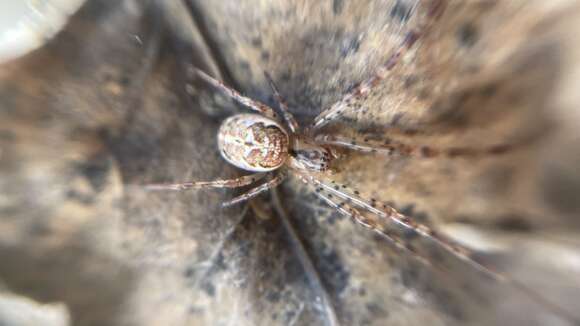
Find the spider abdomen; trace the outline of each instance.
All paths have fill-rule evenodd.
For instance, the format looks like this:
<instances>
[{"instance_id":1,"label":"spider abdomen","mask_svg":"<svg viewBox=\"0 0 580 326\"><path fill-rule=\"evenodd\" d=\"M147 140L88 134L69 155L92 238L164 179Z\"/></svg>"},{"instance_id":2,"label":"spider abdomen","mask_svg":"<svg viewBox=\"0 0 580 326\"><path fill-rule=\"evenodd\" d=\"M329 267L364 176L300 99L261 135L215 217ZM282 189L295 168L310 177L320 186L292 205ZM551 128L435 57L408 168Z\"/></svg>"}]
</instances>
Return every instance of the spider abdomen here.
<instances>
[{"instance_id":1,"label":"spider abdomen","mask_svg":"<svg viewBox=\"0 0 580 326\"><path fill-rule=\"evenodd\" d=\"M259 172L275 170L284 164L288 156L289 142L289 136L282 126L274 120L255 114L239 114L226 119L222 124L218 133L218 144L221 155L230 163L242 169Z\"/></svg>"}]
</instances>

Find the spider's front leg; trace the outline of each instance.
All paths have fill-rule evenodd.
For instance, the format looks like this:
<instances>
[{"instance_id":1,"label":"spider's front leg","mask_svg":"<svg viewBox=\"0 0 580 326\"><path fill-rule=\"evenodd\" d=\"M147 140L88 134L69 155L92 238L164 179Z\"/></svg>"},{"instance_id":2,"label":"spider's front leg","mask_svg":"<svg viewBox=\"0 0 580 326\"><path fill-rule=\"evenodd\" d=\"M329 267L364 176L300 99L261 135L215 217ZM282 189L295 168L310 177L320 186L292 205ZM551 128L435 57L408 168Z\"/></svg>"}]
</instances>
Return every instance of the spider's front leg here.
<instances>
[{"instance_id":1,"label":"spider's front leg","mask_svg":"<svg viewBox=\"0 0 580 326\"><path fill-rule=\"evenodd\" d=\"M412 145L388 138L384 138L380 140L372 139L367 136L362 136L346 137L334 135L318 135L316 139L317 144L334 146L356 151L368 153L376 153L390 156L393 155L426 158L444 157L449 158L457 158L461 157L468 158L473 158L485 156L505 154L524 144L499 144L483 147L451 147L441 148L423 145Z\"/></svg>"},{"instance_id":2,"label":"spider's front leg","mask_svg":"<svg viewBox=\"0 0 580 326\"><path fill-rule=\"evenodd\" d=\"M338 101L320 113L314 120L307 130L311 134L342 115L347 109L352 108L353 101L366 97L381 81L387 77L389 72L399 63L404 54L410 50L420 37L422 37L442 14L446 6L446 0L432 0L428 1L420 1L429 3L424 17L425 21L417 27L407 32L401 44L388 58L381 66L377 68L375 74L352 89L352 91L345 95Z\"/></svg>"},{"instance_id":3,"label":"spider's front leg","mask_svg":"<svg viewBox=\"0 0 580 326\"><path fill-rule=\"evenodd\" d=\"M280 94L277 87L274 82L270 75L265 71L265 76L273 92L275 98L279 104L280 109L286 122L288 126L290 131L294 134L299 131L299 125L290 111L285 101Z\"/></svg>"}]
</instances>

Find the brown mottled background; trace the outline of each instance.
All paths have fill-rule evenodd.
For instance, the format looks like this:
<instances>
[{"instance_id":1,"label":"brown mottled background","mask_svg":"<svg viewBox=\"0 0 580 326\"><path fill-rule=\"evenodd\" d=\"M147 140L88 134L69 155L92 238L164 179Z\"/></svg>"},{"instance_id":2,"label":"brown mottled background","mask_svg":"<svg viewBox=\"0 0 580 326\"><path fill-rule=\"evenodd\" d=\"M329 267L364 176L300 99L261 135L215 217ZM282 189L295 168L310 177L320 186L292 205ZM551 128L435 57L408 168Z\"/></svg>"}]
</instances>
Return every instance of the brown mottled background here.
<instances>
[{"instance_id":1,"label":"brown mottled background","mask_svg":"<svg viewBox=\"0 0 580 326\"><path fill-rule=\"evenodd\" d=\"M480 260L525 285L563 311L529 298L534 295L488 278L423 239L405 239L431 258L436 268L425 265L325 206L295 179L284 183L277 192L286 213L276 210L270 195L261 196L251 205L222 210L218 204L236 193L222 190L179 193L146 193L140 185L150 182L200 180L231 177L243 174L225 163L217 153L215 134L222 118L242 110L193 77L191 67L200 67L254 98L274 104L262 72L269 71L301 122L306 123L370 73L397 48L406 32L419 23L428 0L367 0L121 1L89 0L59 35L40 50L0 66L0 325L66 325L114 325L571 325L579 323L580 281L580 132L580 6L575 0L449 0L444 14L371 96L358 104L361 108L325 129L325 133L345 135L364 133L379 139L385 135L412 143L439 146L478 146L526 140L526 145L502 156L457 160L392 158L347 152L334 179L358 187L364 194L388 201L403 212L439 229L476 250ZM400 130L416 130L412 138Z\"/></svg>"}]
</instances>

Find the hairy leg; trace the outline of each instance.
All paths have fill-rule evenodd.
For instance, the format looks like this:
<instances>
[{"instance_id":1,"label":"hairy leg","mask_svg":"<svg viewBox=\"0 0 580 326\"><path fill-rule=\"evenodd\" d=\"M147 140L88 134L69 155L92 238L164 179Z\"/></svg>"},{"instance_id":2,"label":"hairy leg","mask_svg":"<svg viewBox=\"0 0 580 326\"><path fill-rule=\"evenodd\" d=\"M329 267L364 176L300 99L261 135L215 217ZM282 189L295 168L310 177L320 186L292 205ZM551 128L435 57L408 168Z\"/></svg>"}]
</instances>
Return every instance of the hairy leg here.
<instances>
[{"instance_id":1,"label":"hairy leg","mask_svg":"<svg viewBox=\"0 0 580 326\"><path fill-rule=\"evenodd\" d=\"M389 72L395 67L402 57L416 42L421 37L427 32L433 23L443 12L445 8L446 0L429 0L426 16L426 22L407 33L398 49L387 59L385 63L378 68L373 76L362 82L350 92L341 99L320 113L314 120L308 129L309 133L321 128L333 120L339 117L348 109L352 107L353 101L366 97L378 84L381 81L387 77Z\"/></svg>"},{"instance_id":2,"label":"hairy leg","mask_svg":"<svg viewBox=\"0 0 580 326\"><path fill-rule=\"evenodd\" d=\"M442 235L425 225L416 222L413 218L403 215L387 204L373 198L369 199L365 199L360 196L360 192L343 185L338 184L333 181L330 183L323 182L314 175L305 175L304 177L308 179L308 182L338 197L348 201L354 206L359 207L384 219L396 226L408 232L413 232L429 239L449 252L478 270L499 279L503 279L504 277L477 262L471 258L471 252L465 248L459 245L452 240Z\"/></svg>"},{"instance_id":3,"label":"hairy leg","mask_svg":"<svg viewBox=\"0 0 580 326\"><path fill-rule=\"evenodd\" d=\"M389 155L407 156L425 158L445 157L448 158L457 158L461 157L470 158L493 155L499 155L504 154L516 148L516 144L501 144L478 148L476 147L457 147L439 148L431 146L419 145L410 145L388 138L384 138L381 140L372 139L362 136L346 137L331 135L323 135L316 137L317 144L341 147L361 152Z\"/></svg>"},{"instance_id":4,"label":"hairy leg","mask_svg":"<svg viewBox=\"0 0 580 326\"><path fill-rule=\"evenodd\" d=\"M280 109L287 124L289 128L292 133L297 133L299 130L299 126L293 115L291 113L285 101L280 94L273 80L269 74L265 71L265 76L272 89L275 98L279 104Z\"/></svg>"},{"instance_id":5,"label":"hairy leg","mask_svg":"<svg viewBox=\"0 0 580 326\"><path fill-rule=\"evenodd\" d=\"M181 191L190 189L211 188L237 188L245 186L251 184L265 176L265 173L258 173L231 179L222 180L206 181L195 181L182 183L168 184L151 184L145 185L145 189L150 190L170 190Z\"/></svg>"},{"instance_id":6,"label":"hairy leg","mask_svg":"<svg viewBox=\"0 0 580 326\"><path fill-rule=\"evenodd\" d=\"M321 199L327 204L345 216L351 218L352 221L374 231L385 238L401 251L411 254L415 258L427 266L434 267L428 259L417 252L410 246L406 244L396 235L393 232L389 231L387 226L375 216L365 216L358 210L351 205L348 201L337 197L324 190L324 188L318 187L311 183L315 188L315 195Z\"/></svg>"},{"instance_id":7,"label":"hairy leg","mask_svg":"<svg viewBox=\"0 0 580 326\"><path fill-rule=\"evenodd\" d=\"M386 220L390 220L395 225L430 239L466 263L498 282L504 283L525 294L530 298L554 313L563 317L577 324L580 322L574 315L518 281L482 265L471 258L470 253L467 249L459 246L452 241L438 234L427 226L415 222L411 218L399 213L393 208L374 199L365 200L360 197L357 190L350 191L348 187L332 182L328 184L321 181L306 172L298 175L303 181L316 187L316 195L344 214L351 217L358 223L371 229L389 239L400 249L409 252L422 262L439 269L424 256L420 255L411 247L398 240L381 221L361 215L353 206L357 206Z\"/></svg>"},{"instance_id":8,"label":"hairy leg","mask_svg":"<svg viewBox=\"0 0 580 326\"><path fill-rule=\"evenodd\" d=\"M278 120L278 116L273 109L266 105L260 102L244 96L232 88L228 87L224 83L220 81L215 79L199 69L195 69L198 76L221 91L226 95L241 104L264 115L269 118L276 120Z\"/></svg>"},{"instance_id":9,"label":"hairy leg","mask_svg":"<svg viewBox=\"0 0 580 326\"><path fill-rule=\"evenodd\" d=\"M250 190L247 192L230 200L223 203L222 206L227 207L250 199L277 186L284 181L287 175L286 171L280 171L275 177L263 184Z\"/></svg>"}]
</instances>

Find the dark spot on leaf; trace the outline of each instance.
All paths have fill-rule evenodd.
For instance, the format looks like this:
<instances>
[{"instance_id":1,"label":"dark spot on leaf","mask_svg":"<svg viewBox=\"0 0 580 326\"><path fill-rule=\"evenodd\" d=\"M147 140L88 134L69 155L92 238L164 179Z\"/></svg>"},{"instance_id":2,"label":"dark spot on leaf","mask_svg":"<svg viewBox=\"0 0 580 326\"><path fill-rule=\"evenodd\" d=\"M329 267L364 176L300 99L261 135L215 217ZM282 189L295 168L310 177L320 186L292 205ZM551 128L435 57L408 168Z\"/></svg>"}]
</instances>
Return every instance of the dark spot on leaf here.
<instances>
[{"instance_id":1,"label":"dark spot on leaf","mask_svg":"<svg viewBox=\"0 0 580 326\"><path fill-rule=\"evenodd\" d=\"M342 0L333 0L333 13L336 15L340 14L342 12L344 5L344 1Z\"/></svg>"},{"instance_id":2,"label":"dark spot on leaf","mask_svg":"<svg viewBox=\"0 0 580 326\"><path fill-rule=\"evenodd\" d=\"M187 278L191 278L194 274L194 269L190 267L189 267L187 268L186 268L184 272L184 276Z\"/></svg>"},{"instance_id":3,"label":"dark spot on leaf","mask_svg":"<svg viewBox=\"0 0 580 326\"><path fill-rule=\"evenodd\" d=\"M338 219L343 217L343 213L342 215L341 213L337 211L335 212L334 212L328 217L327 222L330 225L334 225L337 220ZM340 207L342 206L342 203L341 203L337 205Z\"/></svg>"},{"instance_id":4,"label":"dark spot on leaf","mask_svg":"<svg viewBox=\"0 0 580 326\"><path fill-rule=\"evenodd\" d=\"M38 223L36 224L32 224L28 229L28 234L29 234L34 237L45 237L51 234L52 232L51 227L45 223Z\"/></svg>"},{"instance_id":5,"label":"dark spot on leaf","mask_svg":"<svg viewBox=\"0 0 580 326\"><path fill-rule=\"evenodd\" d=\"M255 47L261 47L262 45L262 39L258 36L259 37L255 37L251 40L251 44Z\"/></svg>"},{"instance_id":6,"label":"dark spot on leaf","mask_svg":"<svg viewBox=\"0 0 580 326\"><path fill-rule=\"evenodd\" d=\"M489 153L497 155L498 154L503 154L507 152L512 148L510 145L505 144L503 145L498 145L491 148L490 147Z\"/></svg>"},{"instance_id":7,"label":"dark spot on leaf","mask_svg":"<svg viewBox=\"0 0 580 326\"><path fill-rule=\"evenodd\" d=\"M103 154L100 154L93 157L88 161L78 165L79 172L84 175L88 180L95 191L98 192L102 191L105 185L107 175L112 165L111 161L107 155Z\"/></svg>"},{"instance_id":8,"label":"dark spot on leaf","mask_svg":"<svg viewBox=\"0 0 580 326\"><path fill-rule=\"evenodd\" d=\"M215 289L214 285L210 282L209 281L205 281L201 283L200 288L209 296L213 297L215 294Z\"/></svg>"},{"instance_id":9,"label":"dark spot on leaf","mask_svg":"<svg viewBox=\"0 0 580 326\"><path fill-rule=\"evenodd\" d=\"M90 194L83 193L73 189L72 189L67 192L66 196L70 199L81 203L85 205L89 205L94 203L95 201L95 197Z\"/></svg>"},{"instance_id":10,"label":"dark spot on leaf","mask_svg":"<svg viewBox=\"0 0 580 326\"><path fill-rule=\"evenodd\" d=\"M239 65L241 69L246 71L250 71L250 64L246 61L241 61L239 64Z\"/></svg>"},{"instance_id":11,"label":"dark spot on leaf","mask_svg":"<svg viewBox=\"0 0 580 326\"><path fill-rule=\"evenodd\" d=\"M400 209L400 211L403 215L412 216L414 212L415 208L415 205L413 204L409 204L404 206Z\"/></svg>"},{"instance_id":12,"label":"dark spot on leaf","mask_svg":"<svg viewBox=\"0 0 580 326\"><path fill-rule=\"evenodd\" d=\"M460 307L460 304L454 300L450 294L446 292L437 291L436 294L437 300L436 304L451 317L457 321L461 321L465 319L463 312Z\"/></svg>"},{"instance_id":13,"label":"dark spot on leaf","mask_svg":"<svg viewBox=\"0 0 580 326\"><path fill-rule=\"evenodd\" d=\"M427 88L423 88L419 90L417 94L417 98L420 100L425 100L429 98L431 94L431 93Z\"/></svg>"},{"instance_id":14,"label":"dark spot on leaf","mask_svg":"<svg viewBox=\"0 0 580 326\"><path fill-rule=\"evenodd\" d=\"M472 47L477 41L479 37L479 34L477 29L473 24L469 23L465 23L458 29L457 34L457 38L458 42L461 46L468 47Z\"/></svg>"},{"instance_id":15,"label":"dark spot on leaf","mask_svg":"<svg viewBox=\"0 0 580 326\"><path fill-rule=\"evenodd\" d=\"M188 309L188 313L192 315L199 314L203 313L204 311L203 309L193 306L192 306Z\"/></svg>"},{"instance_id":16,"label":"dark spot on leaf","mask_svg":"<svg viewBox=\"0 0 580 326\"><path fill-rule=\"evenodd\" d=\"M390 13L390 17L398 19L399 21L403 23L408 21L410 17L412 8L407 4L400 0L397 0Z\"/></svg>"},{"instance_id":17,"label":"dark spot on leaf","mask_svg":"<svg viewBox=\"0 0 580 326\"><path fill-rule=\"evenodd\" d=\"M278 302L280 299L280 292L276 290L272 291L269 291L266 295L266 299L271 302Z\"/></svg>"},{"instance_id":18,"label":"dark spot on leaf","mask_svg":"<svg viewBox=\"0 0 580 326\"><path fill-rule=\"evenodd\" d=\"M500 219L495 223L497 227L503 230L514 232L527 232L533 229L532 225L522 217L516 216L507 216Z\"/></svg>"},{"instance_id":19,"label":"dark spot on leaf","mask_svg":"<svg viewBox=\"0 0 580 326\"><path fill-rule=\"evenodd\" d=\"M226 266L225 259L223 253L220 252L215 259L213 267L216 271L219 270L226 270L227 268L227 264Z\"/></svg>"},{"instance_id":20,"label":"dark spot on leaf","mask_svg":"<svg viewBox=\"0 0 580 326\"><path fill-rule=\"evenodd\" d=\"M419 282L419 274L417 269L410 267L406 268L401 269L401 281L404 286L408 288L415 288Z\"/></svg>"},{"instance_id":21,"label":"dark spot on leaf","mask_svg":"<svg viewBox=\"0 0 580 326\"><path fill-rule=\"evenodd\" d=\"M485 86L481 89L481 94L484 98L488 98L491 97L496 94L496 93L498 89L498 85L492 83Z\"/></svg>"},{"instance_id":22,"label":"dark spot on leaf","mask_svg":"<svg viewBox=\"0 0 580 326\"><path fill-rule=\"evenodd\" d=\"M341 47L340 51L341 57L345 57L349 55L351 55L355 53L359 50L360 46L360 41L356 38L353 37L344 41Z\"/></svg>"},{"instance_id":23,"label":"dark spot on leaf","mask_svg":"<svg viewBox=\"0 0 580 326\"><path fill-rule=\"evenodd\" d=\"M388 314L386 310L385 311L384 303L378 302L368 302L366 305L367 310L376 318L377 317L384 317L388 316Z\"/></svg>"},{"instance_id":24,"label":"dark spot on leaf","mask_svg":"<svg viewBox=\"0 0 580 326\"><path fill-rule=\"evenodd\" d=\"M296 259L287 259L284 263L284 270L286 273L286 281L291 284L291 283L298 282L300 283L305 281L304 269L303 268Z\"/></svg>"},{"instance_id":25,"label":"dark spot on leaf","mask_svg":"<svg viewBox=\"0 0 580 326\"><path fill-rule=\"evenodd\" d=\"M438 153L437 151L429 147L421 147L420 151L422 156L428 158L436 156Z\"/></svg>"},{"instance_id":26,"label":"dark spot on leaf","mask_svg":"<svg viewBox=\"0 0 580 326\"><path fill-rule=\"evenodd\" d=\"M428 220L428 216L426 213L422 212L415 212L413 216L414 220L419 223L426 223Z\"/></svg>"},{"instance_id":27,"label":"dark spot on leaf","mask_svg":"<svg viewBox=\"0 0 580 326\"><path fill-rule=\"evenodd\" d=\"M364 296L368 293L366 293L366 289L364 288L360 288L358 292L360 296Z\"/></svg>"},{"instance_id":28,"label":"dark spot on leaf","mask_svg":"<svg viewBox=\"0 0 580 326\"><path fill-rule=\"evenodd\" d=\"M418 77L415 75L411 75L409 76L408 76L404 79L404 83L403 84L404 88L409 88L414 85L418 82Z\"/></svg>"},{"instance_id":29,"label":"dark spot on leaf","mask_svg":"<svg viewBox=\"0 0 580 326\"><path fill-rule=\"evenodd\" d=\"M350 274L345 268L343 263L336 251L332 250L331 251L323 254L320 258L321 266L318 267L320 271L321 275L325 275L324 282L331 288L333 292L340 294L349 284Z\"/></svg>"},{"instance_id":30,"label":"dark spot on leaf","mask_svg":"<svg viewBox=\"0 0 580 326\"><path fill-rule=\"evenodd\" d=\"M125 75L123 75L119 80L119 82L121 85L126 87L127 86L130 84L131 78L129 76Z\"/></svg>"}]
</instances>

